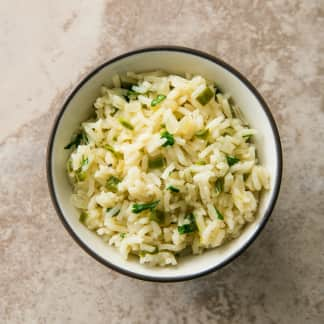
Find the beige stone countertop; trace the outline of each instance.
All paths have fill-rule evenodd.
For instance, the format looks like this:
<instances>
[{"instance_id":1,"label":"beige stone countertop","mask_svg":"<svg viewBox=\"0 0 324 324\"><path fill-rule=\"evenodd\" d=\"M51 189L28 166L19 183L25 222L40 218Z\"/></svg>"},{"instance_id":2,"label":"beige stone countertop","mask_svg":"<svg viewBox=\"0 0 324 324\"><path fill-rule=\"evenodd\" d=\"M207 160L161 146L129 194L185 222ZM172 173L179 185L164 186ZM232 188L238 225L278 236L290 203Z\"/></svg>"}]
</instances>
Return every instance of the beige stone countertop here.
<instances>
[{"instance_id":1,"label":"beige stone countertop","mask_svg":"<svg viewBox=\"0 0 324 324\"><path fill-rule=\"evenodd\" d=\"M211 0L118 0L55 0L1 0L0 5L0 92L1 96L0 147L0 323L128 323L221 323L243 323L282 324L324 323L324 89L324 0L229 0L225 1ZM202 50L222 58L247 76L266 99L277 122L281 136L284 156L284 173L280 196L272 217L262 233L249 249L229 265L213 274L189 282L161 284L132 279L108 269L94 260L77 245L62 226L50 201L45 175L45 153L50 129L65 97L82 77L92 69L106 60L131 49L158 44L182 45Z\"/></svg>"}]
</instances>

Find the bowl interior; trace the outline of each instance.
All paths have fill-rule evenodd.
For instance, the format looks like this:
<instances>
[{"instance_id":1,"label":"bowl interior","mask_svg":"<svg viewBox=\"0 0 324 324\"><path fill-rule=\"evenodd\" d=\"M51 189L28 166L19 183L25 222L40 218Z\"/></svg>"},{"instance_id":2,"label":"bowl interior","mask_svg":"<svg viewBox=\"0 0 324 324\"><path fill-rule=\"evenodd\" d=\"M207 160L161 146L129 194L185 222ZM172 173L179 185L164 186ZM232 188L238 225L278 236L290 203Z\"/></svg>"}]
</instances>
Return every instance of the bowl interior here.
<instances>
[{"instance_id":1,"label":"bowl interior","mask_svg":"<svg viewBox=\"0 0 324 324\"><path fill-rule=\"evenodd\" d=\"M246 83L236 76L230 68L223 66L222 62L215 62L207 57L202 57L193 53L161 49L149 51L137 52L119 58L99 68L82 82L72 94L59 117L53 133L52 144L50 148L49 178L52 185L53 198L64 222L81 244L96 255L98 259L107 263L120 270L136 276L154 280L172 280L183 279L209 271L222 265L239 253L254 237L264 224L266 219L271 212L272 206L276 198L280 180L281 166L279 145L275 127L261 103ZM260 162L269 170L271 177L271 190L263 192L255 221L247 226L240 237L221 247L207 251L198 256L189 256L181 258L177 267L155 268L140 265L135 259L125 260L121 257L116 249L107 245L98 237L78 222L79 213L70 203L71 187L67 178L65 167L69 152L63 148L70 140L72 134L78 127L81 122L86 120L91 111L94 100L99 94L101 84L111 85L111 79L114 74L130 71L138 72L158 69L164 70L170 73L183 74L187 72L194 74L199 74L211 80L215 80L225 92L229 92L240 107L250 126L258 130L255 140L257 147L257 152Z\"/></svg>"}]
</instances>

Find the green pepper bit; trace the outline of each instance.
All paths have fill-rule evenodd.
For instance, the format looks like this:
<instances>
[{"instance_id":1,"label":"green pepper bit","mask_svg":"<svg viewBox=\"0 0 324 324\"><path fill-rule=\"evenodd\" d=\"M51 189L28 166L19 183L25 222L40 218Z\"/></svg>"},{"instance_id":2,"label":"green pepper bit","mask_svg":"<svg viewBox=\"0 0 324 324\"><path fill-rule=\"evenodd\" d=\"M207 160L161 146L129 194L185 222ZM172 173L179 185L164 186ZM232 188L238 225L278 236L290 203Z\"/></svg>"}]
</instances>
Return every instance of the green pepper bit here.
<instances>
[{"instance_id":1,"label":"green pepper bit","mask_svg":"<svg viewBox=\"0 0 324 324\"><path fill-rule=\"evenodd\" d=\"M220 220L224 220L224 217L220 211L215 207L216 215L217 213L217 218Z\"/></svg>"},{"instance_id":2,"label":"green pepper bit","mask_svg":"<svg viewBox=\"0 0 324 324\"><path fill-rule=\"evenodd\" d=\"M166 96L164 95L159 95L154 99L152 100L151 105L153 107L155 107L156 106L164 100L166 99Z\"/></svg>"},{"instance_id":3,"label":"green pepper bit","mask_svg":"<svg viewBox=\"0 0 324 324\"><path fill-rule=\"evenodd\" d=\"M231 156L226 156L227 162L229 166L231 166L239 162L240 160L238 158Z\"/></svg>"},{"instance_id":4,"label":"green pepper bit","mask_svg":"<svg viewBox=\"0 0 324 324\"><path fill-rule=\"evenodd\" d=\"M154 158L150 159L149 158L148 165L150 169L156 169L163 168L165 165L165 160L163 156L161 155L158 156Z\"/></svg>"},{"instance_id":5,"label":"green pepper bit","mask_svg":"<svg viewBox=\"0 0 324 324\"><path fill-rule=\"evenodd\" d=\"M196 98L199 103L204 106L205 105L213 98L214 94L214 93L210 88L206 86Z\"/></svg>"},{"instance_id":6,"label":"green pepper bit","mask_svg":"<svg viewBox=\"0 0 324 324\"><path fill-rule=\"evenodd\" d=\"M166 139L166 142L162 144L162 147L171 146L173 146L175 142L173 135L168 132L169 131L165 131L161 133L161 137L160 137L161 139L164 138Z\"/></svg>"},{"instance_id":7,"label":"green pepper bit","mask_svg":"<svg viewBox=\"0 0 324 324\"><path fill-rule=\"evenodd\" d=\"M128 96L128 100L129 102L131 98L132 99L136 100L138 96L139 95L141 94L133 90L128 90L126 94L127 98Z\"/></svg>"},{"instance_id":8,"label":"green pepper bit","mask_svg":"<svg viewBox=\"0 0 324 324\"><path fill-rule=\"evenodd\" d=\"M168 190L172 192L177 193L181 191L177 188L171 185L167 187L167 191Z\"/></svg>"},{"instance_id":9,"label":"green pepper bit","mask_svg":"<svg viewBox=\"0 0 324 324\"><path fill-rule=\"evenodd\" d=\"M79 221L83 224L85 224L86 221L88 217L89 216L87 212L83 211L82 211L79 217Z\"/></svg>"},{"instance_id":10,"label":"green pepper bit","mask_svg":"<svg viewBox=\"0 0 324 324\"><path fill-rule=\"evenodd\" d=\"M119 121L121 125L130 130L134 130L134 126L129 122L123 118L121 118L123 117L119 118Z\"/></svg>"},{"instance_id":11,"label":"green pepper bit","mask_svg":"<svg viewBox=\"0 0 324 324\"><path fill-rule=\"evenodd\" d=\"M159 204L160 200L158 200L148 203L141 204L135 203L132 207L132 212L136 214L141 212L145 210L149 210L153 211L157 206Z\"/></svg>"},{"instance_id":12,"label":"green pepper bit","mask_svg":"<svg viewBox=\"0 0 324 324\"><path fill-rule=\"evenodd\" d=\"M76 172L76 178L78 182L84 181L86 179L86 175L85 172Z\"/></svg>"},{"instance_id":13,"label":"green pepper bit","mask_svg":"<svg viewBox=\"0 0 324 324\"><path fill-rule=\"evenodd\" d=\"M178 230L179 234L184 234L191 233L197 231L197 227L195 219L193 214L191 213L185 217L188 219L189 219L190 223L188 224L184 224L180 226L178 226Z\"/></svg>"},{"instance_id":14,"label":"green pepper bit","mask_svg":"<svg viewBox=\"0 0 324 324\"><path fill-rule=\"evenodd\" d=\"M75 174L77 181L84 181L86 178L86 171L88 167L89 162L88 157L86 157L82 156L82 158L80 166L76 172Z\"/></svg>"},{"instance_id":15,"label":"green pepper bit","mask_svg":"<svg viewBox=\"0 0 324 324\"><path fill-rule=\"evenodd\" d=\"M73 146L77 147L81 144L88 144L88 139L84 131L82 131L77 134L75 134L72 138L71 142L64 147L64 149L69 149L73 147Z\"/></svg>"}]
</instances>

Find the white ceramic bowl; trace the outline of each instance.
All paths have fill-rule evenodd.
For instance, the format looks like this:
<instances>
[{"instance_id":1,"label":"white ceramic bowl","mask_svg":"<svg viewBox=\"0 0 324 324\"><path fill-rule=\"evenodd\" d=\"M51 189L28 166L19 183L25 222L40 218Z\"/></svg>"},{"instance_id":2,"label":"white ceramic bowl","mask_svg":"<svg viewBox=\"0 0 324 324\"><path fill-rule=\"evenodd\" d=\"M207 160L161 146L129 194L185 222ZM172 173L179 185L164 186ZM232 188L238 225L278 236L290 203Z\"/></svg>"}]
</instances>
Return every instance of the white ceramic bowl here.
<instances>
[{"instance_id":1,"label":"white ceramic bowl","mask_svg":"<svg viewBox=\"0 0 324 324\"><path fill-rule=\"evenodd\" d=\"M233 68L219 59L198 51L186 48L170 46L162 46L141 49L124 54L109 61L100 66L87 76L75 89L67 99L57 117L50 138L48 148L47 169L49 188L55 208L66 229L81 247L101 263L120 272L140 279L156 281L177 281L191 279L218 269L228 263L245 250L262 230L272 211L278 195L282 172L282 157L280 139L276 125L268 107L263 99L249 81ZM176 267L156 268L140 265L136 259L124 260L115 248L107 245L97 236L86 228L78 221L79 215L76 209L70 204L71 188L66 173L66 161L70 152L63 149L64 145L69 142L71 136L81 122L87 119L92 109L92 105L100 90L102 84L111 84L111 79L114 74L130 71L138 72L155 70L161 69L171 73L181 74L188 72L201 75L211 80L215 80L225 92L229 92L240 107L250 126L258 130L255 140L257 147L257 152L260 162L269 170L271 177L271 189L262 195L255 221L247 226L240 237L220 247L206 251L201 255L180 258L179 263Z\"/></svg>"}]
</instances>

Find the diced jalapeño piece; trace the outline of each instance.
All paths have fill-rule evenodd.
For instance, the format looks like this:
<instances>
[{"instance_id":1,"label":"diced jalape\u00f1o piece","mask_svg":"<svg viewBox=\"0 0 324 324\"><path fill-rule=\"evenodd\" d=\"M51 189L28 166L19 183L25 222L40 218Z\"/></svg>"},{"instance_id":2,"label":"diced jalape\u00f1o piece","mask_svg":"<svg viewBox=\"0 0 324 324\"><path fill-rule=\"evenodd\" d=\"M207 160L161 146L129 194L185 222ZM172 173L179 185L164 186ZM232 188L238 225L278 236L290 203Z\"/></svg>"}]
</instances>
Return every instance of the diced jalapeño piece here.
<instances>
[{"instance_id":1,"label":"diced jalape\u00f1o piece","mask_svg":"<svg viewBox=\"0 0 324 324\"><path fill-rule=\"evenodd\" d=\"M86 221L88 217L88 213L84 211L82 211L80 215L79 220L81 223L85 224Z\"/></svg>"},{"instance_id":2,"label":"diced jalape\u00f1o piece","mask_svg":"<svg viewBox=\"0 0 324 324\"><path fill-rule=\"evenodd\" d=\"M212 90L208 87L205 87L205 88L196 98L199 103L204 106L205 105L213 98L214 94Z\"/></svg>"},{"instance_id":3,"label":"diced jalape\u00f1o piece","mask_svg":"<svg viewBox=\"0 0 324 324\"><path fill-rule=\"evenodd\" d=\"M150 159L149 160L148 165L150 169L157 169L161 168L165 166L165 160L163 156L161 155L158 156L154 158Z\"/></svg>"},{"instance_id":4,"label":"diced jalape\u00f1o piece","mask_svg":"<svg viewBox=\"0 0 324 324\"><path fill-rule=\"evenodd\" d=\"M129 122L123 118L119 118L119 121L122 126L128 129L133 130L134 128L134 126Z\"/></svg>"}]
</instances>

